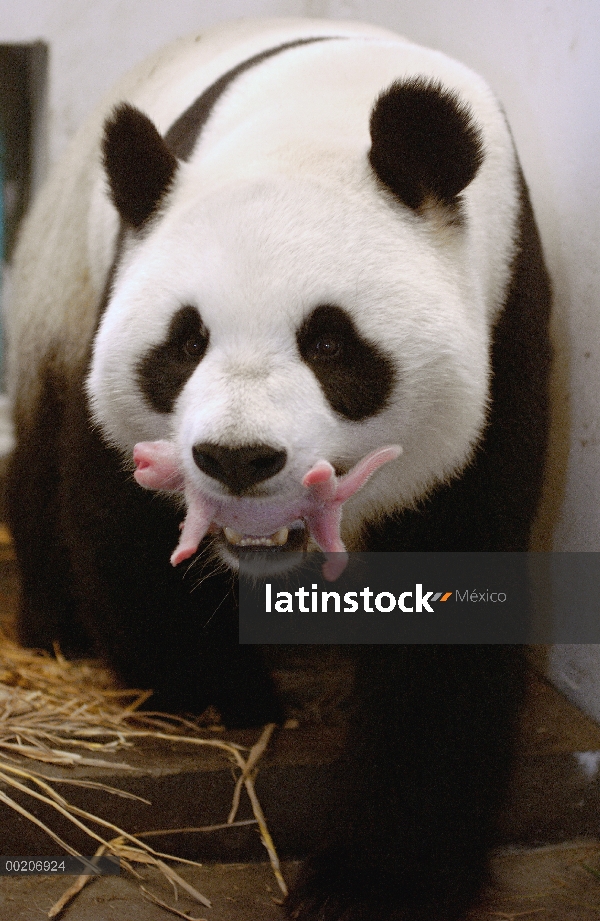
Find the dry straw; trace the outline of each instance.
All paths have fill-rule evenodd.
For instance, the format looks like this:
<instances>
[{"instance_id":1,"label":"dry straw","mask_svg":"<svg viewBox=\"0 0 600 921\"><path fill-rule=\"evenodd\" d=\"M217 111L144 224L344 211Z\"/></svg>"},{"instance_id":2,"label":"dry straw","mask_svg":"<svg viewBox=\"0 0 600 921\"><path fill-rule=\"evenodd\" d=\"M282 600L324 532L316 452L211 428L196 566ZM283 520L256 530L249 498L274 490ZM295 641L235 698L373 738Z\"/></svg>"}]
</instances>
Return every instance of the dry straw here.
<instances>
[{"instance_id":1,"label":"dry straw","mask_svg":"<svg viewBox=\"0 0 600 921\"><path fill-rule=\"evenodd\" d=\"M134 795L97 782L64 778L51 778L32 765L39 762L63 767L82 766L127 770L135 770L123 760L115 760L115 753L128 750L140 739L162 740L187 746L208 746L218 750L239 769L231 811L223 825L202 830L248 823L235 821L243 788L251 801L253 813L280 889L287 894L278 859L254 786L255 773L275 728L268 724L254 747L249 749L216 737L202 738L197 725L178 718L138 711L149 692L115 690L110 674L93 663L67 662L56 649L55 657L20 647L0 633L0 801L42 829L66 853L79 856L78 852L35 815L35 801L49 806L89 836L97 855L108 854L120 857L122 866L139 879L134 863L156 866L172 884L176 894L179 889L207 908L211 902L169 866L174 862L198 865L154 850L146 840L152 833L134 836L119 827L70 803L55 789L57 782L105 790L116 795L139 799ZM50 910L48 917L54 919L93 877L81 875ZM194 920L141 887L142 895L176 915ZM169 829L161 833L194 831L199 829ZM20 793L18 802L9 791Z\"/></svg>"}]
</instances>

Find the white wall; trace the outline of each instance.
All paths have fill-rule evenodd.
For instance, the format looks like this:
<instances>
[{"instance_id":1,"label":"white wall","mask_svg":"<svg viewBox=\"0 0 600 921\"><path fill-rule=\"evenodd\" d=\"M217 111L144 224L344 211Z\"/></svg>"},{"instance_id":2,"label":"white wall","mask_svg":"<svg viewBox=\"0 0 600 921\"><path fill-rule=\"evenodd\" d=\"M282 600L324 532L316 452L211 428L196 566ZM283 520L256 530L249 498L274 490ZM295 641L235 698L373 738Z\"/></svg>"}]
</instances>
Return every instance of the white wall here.
<instances>
[{"instance_id":1,"label":"white wall","mask_svg":"<svg viewBox=\"0 0 600 921\"><path fill-rule=\"evenodd\" d=\"M302 2L266 0L244 3L239 0L128 0L21 0L17 3L0 0L0 42L45 40L50 46L49 143L50 160L55 159L69 138L106 89L126 70L154 50L175 37L200 30L221 20L243 16L303 15Z\"/></svg>"},{"instance_id":2,"label":"white wall","mask_svg":"<svg viewBox=\"0 0 600 921\"><path fill-rule=\"evenodd\" d=\"M117 75L161 44L178 35L199 30L218 21L239 16L297 15L363 19L387 26L463 60L487 78L505 105L531 191L555 288L556 379L555 390L557 412L548 492L539 529L539 546L561 550L600 551L600 270L600 110L600 4L595 0L252 0L39 0L0 0L0 42L44 40L50 44L50 75L48 105L48 153L54 160L78 124ZM556 647L551 661L554 676L572 695L600 717L600 647Z\"/></svg>"}]
</instances>

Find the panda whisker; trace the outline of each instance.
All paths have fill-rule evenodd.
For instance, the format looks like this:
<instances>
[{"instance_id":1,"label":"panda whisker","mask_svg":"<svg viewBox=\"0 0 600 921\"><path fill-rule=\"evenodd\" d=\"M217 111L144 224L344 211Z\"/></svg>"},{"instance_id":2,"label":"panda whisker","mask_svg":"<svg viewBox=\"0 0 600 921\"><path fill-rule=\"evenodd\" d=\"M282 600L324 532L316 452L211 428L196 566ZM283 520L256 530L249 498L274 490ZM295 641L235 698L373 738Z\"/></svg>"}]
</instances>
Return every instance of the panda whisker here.
<instances>
[{"instance_id":1,"label":"panda whisker","mask_svg":"<svg viewBox=\"0 0 600 921\"><path fill-rule=\"evenodd\" d=\"M233 574L227 564L213 548L212 540L207 546L203 546L191 561L186 569L184 578L191 574L194 578L194 582L191 589L192 592L198 590L205 581L213 577L221 575L230 576L232 583L234 579Z\"/></svg>"}]
</instances>

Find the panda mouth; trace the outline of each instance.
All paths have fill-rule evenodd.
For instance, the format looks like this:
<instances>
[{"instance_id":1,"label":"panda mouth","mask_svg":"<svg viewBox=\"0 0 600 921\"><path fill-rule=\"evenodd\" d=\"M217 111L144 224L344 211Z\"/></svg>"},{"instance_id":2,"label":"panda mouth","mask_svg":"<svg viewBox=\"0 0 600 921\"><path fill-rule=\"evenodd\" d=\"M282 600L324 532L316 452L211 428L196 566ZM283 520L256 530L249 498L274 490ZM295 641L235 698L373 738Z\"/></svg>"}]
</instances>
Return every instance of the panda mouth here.
<instances>
[{"instance_id":1,"label":"panda mouth","mask_svg":"<svg viewBox=\"0 0 600 921\"><path fill-rule=\"evenodd\" d=\"M179 542L171 556L171 563L175 566L195 555L202 540L209 532L222 535L221 548L235 557L243 550L277 553L283 550L306 550L310 539L326 556L323 572L325 578L333 582L345 568L348 558L341 536L342 507L382 465L398 458L402 452L401 446L391 445L377 449L364 456L346 473L338 477L332 464L324 459L317 461L301 479L301 490L291 497L260 504L251 498L216 498L204 493L186 475L176 444L166 441L138 443L134 449L135 479L141 486L185 495L186 515L182 524ZM256 528L257 534L250 533Z\"/></svg>"},{"instance_id":2,"label":"panda mouth","mask_svg":"<svg viewBox=\"0 0 600 921\"><path fill-rule=\"evenodd\" d=\"M266 536L258 536L244 535L227 526L222 529L225 538L229 544L243 548L258 546L259 547L280 547L286 544L289 534L289 530L286 526L281 528L273 534Z\"/></svg>"},{"instance_id":3,"label":"panda mouth","mask_svg":"<svg viewBox=\"0 0 600 921\"><path fill-rule=\"evenodd\" d=\"M270 535L260 536L243 534L228 526L223 527L221 532L228 549L234 552L245 551L273 552L288 551L300 551L306 549L308 541L308 532L303 522L298 522L288 527L282 527Z\"/></svg>"}]
</instances>

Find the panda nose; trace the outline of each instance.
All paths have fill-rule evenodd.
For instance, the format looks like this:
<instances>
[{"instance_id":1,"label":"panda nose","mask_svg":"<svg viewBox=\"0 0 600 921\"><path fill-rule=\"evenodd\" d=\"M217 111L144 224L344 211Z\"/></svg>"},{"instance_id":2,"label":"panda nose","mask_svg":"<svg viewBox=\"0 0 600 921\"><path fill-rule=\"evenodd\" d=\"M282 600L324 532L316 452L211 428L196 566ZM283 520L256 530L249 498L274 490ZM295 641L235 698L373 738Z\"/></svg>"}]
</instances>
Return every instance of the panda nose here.
<instances>
[{"instance_id":1,"label":"panda nose","mask_svg":"<svg viewBox=\"0 0 600 921\"><path fill-rule=\"evenodd\" d=\"M265 444L254 444L233 448L225 447L214 443L206 442L197 444L193 447L192 452L195 463L202 472L224 484L234 495L240 495L255 485L277 474L285 465L287 456L286 451L277 449Z\"/></svg>"}]
</instances>

